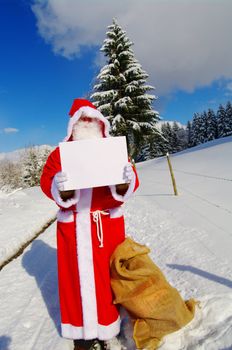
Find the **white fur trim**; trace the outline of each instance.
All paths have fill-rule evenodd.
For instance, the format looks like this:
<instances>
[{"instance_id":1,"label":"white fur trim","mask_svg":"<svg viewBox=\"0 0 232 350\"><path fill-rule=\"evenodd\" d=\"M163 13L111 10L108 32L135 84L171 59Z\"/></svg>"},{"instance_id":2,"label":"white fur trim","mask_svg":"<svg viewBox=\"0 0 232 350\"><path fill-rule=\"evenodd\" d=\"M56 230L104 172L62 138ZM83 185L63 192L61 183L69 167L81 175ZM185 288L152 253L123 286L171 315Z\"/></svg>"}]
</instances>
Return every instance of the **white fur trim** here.
<instances>
[{"instance_id":1,"label":"white fur trim","mask_svg":"<svg viewBox=\"0 0 232 350\"><path fill-rule=\"evenodd\" d=\"M87 116L96 118L103 122L105 126L105 137L109 137L110 124L108 120L103 116L101 112L96 109L93 108L88 106L84 106L86 107L82 107L77 111L74 114L70 119L68 124L67 135L64 139L63 141L67 141L71 136L72 135L73 125L78 121L81 116L83 112Z\"/></svg>"},{"instance_id":2,"label":"white fur trim","mask_svg":"<svg viewBox=\"0 0 232 350\"><path fill-rule=\"evenodd\" d=\"M122 216L123 215L123 211L121 206L115 208L109 209L110 217L111 218L118 218Z\"/></svg>"},{"instance_id":3,"label":"white fur trim","mask_svg":"<svg viewBox=\"0 0 232 350\"><path fill-rule=\"evenodd\" d=\"M60 194L55 182L55 179L53 179L51 189L51 193L53 197L53 198L58 205L64 208L68 208L73 205L77 204L77 203L79 199L80 194L80 190L75 190L75 194L74 197L65 201L61 198Z\"/></svg>"},{"instance_id":4,"label":"white fur trim","mask_svg":"<svg viewBox=\"0 0 232 350\"><path fill-rule=\"evenodd\" d=\"M120 330L120 316L116 321L111 324L106 326L104 325L97 324L97 328L98 332L97 338L101 340L108 340L119 334ZM83 327L79 327L68 324L61 323L61 329L62 337L68 338L71 339L92 339L90 338L85 338L84 336L84 332Z\"/></svg>"},{"instance_id":5,"label":"white fur trim","mask_svg":"<svg viewBox=\"0 0 232 350\"><path fill-rule=\"evenodd\" d=\"M57 221L60 222L68 223L69 222L73 222L74 220L74 216L73 211L70 210L64 211L60 209L57 213Z\"/></svg>"},{"instance_id":6,"label":"white fur trim","mask_svg":"<svg viewBox=\"0 0 232 350\"><path fill-rule=\"evenodd\" d=\"M111 193L114 199L118 201L124 202L125 201L132 195L135 188L136 177L134 171L133 173L133 177L129 185L128 189L124 195L121 195L116 192L116 186L114 185L110 185L109 187L111 191Z\"/></svg>"},{"instance_id":7,"label":"white fur trim","mask_svg":"<svg viewBox=\"0 0 232 350\"><path fill-rule=\"evenodd\" d=\"M98 324L98 339L103 340L108 340L119 334L120 330L120 315L117 320L111 324L106 326Z\"/></svg>"},{"instance_id":8,"label":"white fur trim","mask_svg":"<svg viewBox=\"0 0 232 350\"><path fill-rule=\"evenodd\" d=\"M90 212L92 197L92 188L88 189L82 189L80 199L78 205L78 213L76 217L76 225L77 255L78 262L81 294L83 318L83 335L84 339L90 339L98 337L98 330L97 326L98 322L97 308L95 284L94 270L93 259L92 244L91 225L91 216Z\"/></svg>"}]
</instances>

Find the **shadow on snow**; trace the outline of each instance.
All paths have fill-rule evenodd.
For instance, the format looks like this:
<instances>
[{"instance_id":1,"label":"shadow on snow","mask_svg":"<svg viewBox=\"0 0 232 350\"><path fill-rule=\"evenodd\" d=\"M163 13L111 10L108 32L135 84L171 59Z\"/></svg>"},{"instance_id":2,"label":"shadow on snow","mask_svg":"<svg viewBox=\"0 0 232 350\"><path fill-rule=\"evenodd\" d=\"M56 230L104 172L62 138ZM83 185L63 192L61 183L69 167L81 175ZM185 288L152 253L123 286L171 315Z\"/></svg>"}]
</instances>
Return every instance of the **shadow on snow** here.
<instances>
[{"instance_id":1,"label":"shadow on snow","mask_svg":"<svg viewBox=\"0 0 232 350\"><path fill-rule=\"evenodd\" d=\"M24 254L22 261L22 266L24 267L28 274L34 277L38 286L40 290L46 306L50 317L53 321L58 333L61 334L60 325L60 312L59 307L58 288L57 265L57 250L48 245L41 240L35 240L32 244L30 250Z\"/></svg>"},{"instance_id":2,"label":"shadow on snow","mask_svg":"<svg viewBox=\"0 0 232 350\"><path fill-rule=\"evenodd\" d=\"M188 271L192 273L196 274L207 279L211 280L224 285L230 288L232 288L232 281L223 277L213 274L195 267L188 265L171 264L167 264L168 267L182 271Z\"/></svg>"}]
</instances>

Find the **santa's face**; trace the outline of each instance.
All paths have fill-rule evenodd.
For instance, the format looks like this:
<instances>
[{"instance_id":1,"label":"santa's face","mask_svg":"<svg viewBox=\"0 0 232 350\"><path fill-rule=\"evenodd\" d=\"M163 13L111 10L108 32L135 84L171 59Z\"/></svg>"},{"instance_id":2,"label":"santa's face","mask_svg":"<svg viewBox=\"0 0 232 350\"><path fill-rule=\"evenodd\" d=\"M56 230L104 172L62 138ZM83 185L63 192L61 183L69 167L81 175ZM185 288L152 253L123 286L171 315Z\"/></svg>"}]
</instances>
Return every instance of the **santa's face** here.
<instances>
[{"instance_id":1,"label":"santa's face","mask_svg":"<svg viewBox=\"0 0 232 350\"><path fill-rule=\"evenodd\" d=\"M97 118L93 118L85 116L81 116L79 120L74 124L72 132L72 138L74 141L78 140L95 138L99 138L103 137L103 128L102 124Z\"/></svg>"}]
</instances>

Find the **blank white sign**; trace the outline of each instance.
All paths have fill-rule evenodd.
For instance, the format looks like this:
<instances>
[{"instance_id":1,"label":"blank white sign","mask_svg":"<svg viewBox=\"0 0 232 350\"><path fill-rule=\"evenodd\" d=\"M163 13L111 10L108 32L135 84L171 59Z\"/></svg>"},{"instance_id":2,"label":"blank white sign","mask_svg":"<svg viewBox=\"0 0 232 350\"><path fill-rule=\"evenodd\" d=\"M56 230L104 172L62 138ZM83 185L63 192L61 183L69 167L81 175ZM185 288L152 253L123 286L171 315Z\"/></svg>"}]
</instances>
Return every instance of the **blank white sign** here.
<instances>
[{"instance_id":1,"label":"blank white sign","mask_svg":"<svg viewBox=\"0 0 232 350\"><path fill-rule=\"evenodd\" d=\"M62 170L67 174L68 180L65 184L64 190L70 190L95 187L125 183L123 176L123 171L125 166L128 162L128 156L125 136L121 136L115 137L90 139L59 143L61 160L61 164Z\"/></svg>"}]
</instances>

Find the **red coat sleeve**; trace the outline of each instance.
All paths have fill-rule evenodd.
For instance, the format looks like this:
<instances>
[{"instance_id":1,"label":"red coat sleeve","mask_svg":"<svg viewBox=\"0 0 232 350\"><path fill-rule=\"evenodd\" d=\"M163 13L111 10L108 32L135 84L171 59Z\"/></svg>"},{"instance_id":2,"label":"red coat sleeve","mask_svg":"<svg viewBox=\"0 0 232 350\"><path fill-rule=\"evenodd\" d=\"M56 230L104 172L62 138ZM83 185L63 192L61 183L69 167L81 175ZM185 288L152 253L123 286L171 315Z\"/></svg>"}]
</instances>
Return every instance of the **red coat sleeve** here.
<instances>
[{"instance_id":1,"label":"red coat sleeve","mask_svg":"<svg viewBox=\"0 0 232 350\"><path fill-rule=\"evenodd\" d=\"M52 151L47 160L44 166L41 177L40 181L40 185L42 190L50 199L54 200L53 195L52 197L51 190L52 182L54 177L57 172L61 171L61 165L59 147L58 147L53 151Z\"/></svg>"},{"instance_id":2,"label":"red coat sleeve","mask_svg":"<svg viewBox=\"0 0 232 350\"><path fill-rule=\"evenodd\" d=\"M133 191L134 193L136 191L139 186L139 181L137 172L135 167L133 164L133 169L135 176L135 185Z\"/></svg>"}]
</instances>

